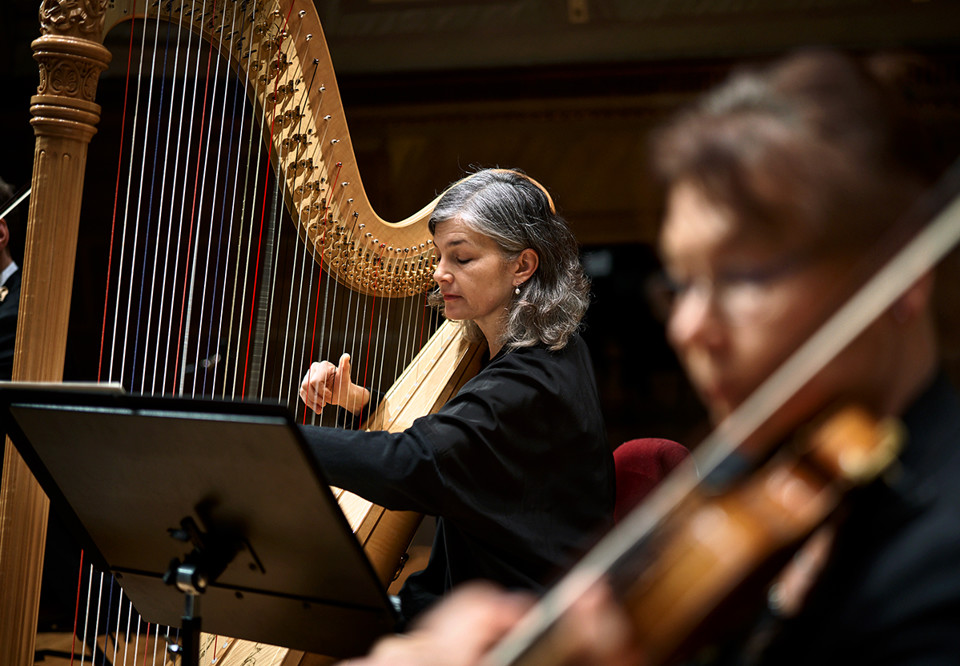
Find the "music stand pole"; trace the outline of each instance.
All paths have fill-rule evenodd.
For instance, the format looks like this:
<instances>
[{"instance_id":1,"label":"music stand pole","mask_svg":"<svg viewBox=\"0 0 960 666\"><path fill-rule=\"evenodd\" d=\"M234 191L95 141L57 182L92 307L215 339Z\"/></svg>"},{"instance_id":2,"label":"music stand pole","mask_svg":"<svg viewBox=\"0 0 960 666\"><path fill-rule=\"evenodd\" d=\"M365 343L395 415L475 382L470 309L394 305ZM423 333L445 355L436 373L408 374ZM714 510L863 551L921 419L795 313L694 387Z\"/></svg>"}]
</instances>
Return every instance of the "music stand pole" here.
<instances>
[{"instance_id":1,"label":"music stand pole","mask_svg":"<svg viewBox=\"0 0 960 666\"><path fill-rule=\"evenodd\" d=\"M184 612L182 618L181 644L170 643L167 648L168 652L180 658L180 666L199 666L201 627L201 619L199 615L199 593L184 590Z\"/></svg>"},{"instance_id":2,"label":"music stand pole","mask_svg":"<svg viewBox=\"0 0 960 666\"><path fill-rule=\"evenodd\" d=\"M192 517L186 516L180 522L181 528L167 530L172 538L182 541L190 541L195 547L182 561L177 558L172 559L164 576L164 583L175 586L184 593L184 611L181 618L182 624L181 645L170 644L167 649L171 654L180 656L180 666L199 666L201 627L201 619L199 611L200 596L226 568L240 549L241 540L235 535L212 531L202 532Z\"/></svg>"}]
</instances>

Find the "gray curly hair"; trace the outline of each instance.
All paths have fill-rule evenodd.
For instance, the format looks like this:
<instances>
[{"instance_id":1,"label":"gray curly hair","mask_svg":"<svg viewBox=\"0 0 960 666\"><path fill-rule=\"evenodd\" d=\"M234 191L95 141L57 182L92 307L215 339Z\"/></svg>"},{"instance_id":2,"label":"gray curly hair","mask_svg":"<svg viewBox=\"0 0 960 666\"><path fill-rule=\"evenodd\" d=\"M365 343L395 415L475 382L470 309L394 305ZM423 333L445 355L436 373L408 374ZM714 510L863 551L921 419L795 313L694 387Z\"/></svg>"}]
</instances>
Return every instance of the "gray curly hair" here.
<instances>
[{"instance_id":1,"label":"gray curly hair","mask_svg":"<svg viewBox=\"0 0 960 666\"><path fill-rule=\"evenodd\" d=\"M501 344L508 350L542 344L553 350L562 349L578 329L589 303L589 284L579 260L578 245L565 220L556 213L552 200L544 187L520 171L504 169L484 169L454 183L442 195L432 213L429 222L430 233L434 233L438 224L446 220L459 219L473 230L495 240L506 261L514 259L526 248L534 249L539 258L538 268L511 302ZM464 324L469 339L479 342L484 338L476 324L468 320ZM436 290L429 301L436 305L442 304L442 298Z\"/></svg>"}]
</instances>

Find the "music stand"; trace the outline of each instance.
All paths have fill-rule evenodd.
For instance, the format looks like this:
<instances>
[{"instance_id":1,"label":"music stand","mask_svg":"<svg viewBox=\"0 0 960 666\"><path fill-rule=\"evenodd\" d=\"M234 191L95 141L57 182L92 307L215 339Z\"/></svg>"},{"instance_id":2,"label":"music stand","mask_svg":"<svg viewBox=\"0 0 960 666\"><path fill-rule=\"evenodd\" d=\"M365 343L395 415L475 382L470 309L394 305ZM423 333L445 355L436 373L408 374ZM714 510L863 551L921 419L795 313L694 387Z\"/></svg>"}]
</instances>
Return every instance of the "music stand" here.
<instances>
[{"instance_id":1,"label":"music stand","mask_svg":"<svg viewBox=\"0 0 960 666\"><path fill-rule=\"evenodd\" d=\"M201 615L204 631L343 658L364 653L376 638L394 629L396 614L287 409L277 405L129 395L95 385L0 383L0 415L13 442L63 520L96 566L113 573L145 621L183 628L188 635L180 647L185 659L194 659ZM202 615L191 604L199 597L187 590L193 582L202 585Z\"/></svg>"}]
</instances>

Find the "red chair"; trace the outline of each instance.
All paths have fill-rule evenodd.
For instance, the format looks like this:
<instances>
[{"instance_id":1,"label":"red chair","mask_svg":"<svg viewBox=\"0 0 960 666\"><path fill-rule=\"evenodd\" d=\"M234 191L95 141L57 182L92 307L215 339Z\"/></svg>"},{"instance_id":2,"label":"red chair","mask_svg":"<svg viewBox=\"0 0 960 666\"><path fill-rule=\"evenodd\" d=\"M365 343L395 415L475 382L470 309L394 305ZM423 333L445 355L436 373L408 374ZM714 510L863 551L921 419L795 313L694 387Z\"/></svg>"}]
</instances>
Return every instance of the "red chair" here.
<instances>
[{"instance_id":1,"label":"red chair","mask_svg":"<svg viewBox=\"0 0 960 666\"><path fill-rule=\"evenodd\" d=\"M642 438L627 441L616 448L613 453L615 465L616 483L616 498L614 514L617 523L648 494L669 472L689 456L689 451L678 443L670 440L654 438Z\"/></svg>"}]
</instances>

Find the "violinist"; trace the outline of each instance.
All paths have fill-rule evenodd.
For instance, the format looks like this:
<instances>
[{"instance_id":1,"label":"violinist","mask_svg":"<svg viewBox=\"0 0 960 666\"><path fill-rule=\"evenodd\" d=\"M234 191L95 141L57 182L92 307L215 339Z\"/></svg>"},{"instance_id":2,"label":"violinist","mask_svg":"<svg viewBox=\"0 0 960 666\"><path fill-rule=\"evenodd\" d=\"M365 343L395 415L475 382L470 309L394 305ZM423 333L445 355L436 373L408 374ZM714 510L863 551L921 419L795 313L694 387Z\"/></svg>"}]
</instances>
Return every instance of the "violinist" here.
<instances>
[{"instance_id":1,"label":"violinist","mask_svg":"<svg viewBox=\"0 0 960 666\"><path fill-rule=\"evenodd\" d=\"M929 185L934 174L920 149L924 139L904 108L880 82L856 62L832 51L798 52L764 69L740 72L673 119L655 137L652 162L666 194L660 245L673 296L667 334L713 419L719 422L735 410L839 304L852 271ZM797 425L836 401L856 401L879 416L896 415L906 427L907 439L896 466L880 480L854 493L842 514L822 528L793 559L770 590L768 607L743 635L729 635L729 645L710 655L713 662L738 664L960 664L960 399L941 368L932 304L933 276L928 273L913 284L788 403L786 412ZM410 639L385 638L363 665L397 663L475 664L517 615L515 598L469 588L435 612ZM642 646L629 636L627 618L601 589L585 612L583 602L573 609L578 618L563 625L567 640L578 647L569 663L642 663ZM430 647L455 633L457 608L470 599L472 630L484 639L445 651L443 659L429 659Z\"/></svg>"},{"instance_id":2,"label":"violinist","mask_svg":"<svg viewBox=\"0 0 960 666\"><path fill-rule=\"evenodd\" d=\"M660 240L666 270L675 287L667 335L715 421L726 417L837 308L853 271L866 257L874 241L890 231L931 182L933 175L923 152L924 138L901 103L864 69L847 58L831 52L808 52L791 57L765 70L740 73L668 125L656 138L653 160L666 189L666 212ZM933 276L927 273L791 400L790 417L797 424L837 401L860 403L878 416L899 415L907 429L907 440L894 475L854 496L839 525L826 527L800 552L771 591L770 616L733 663L805 664L810 663L957 663L960 658L960 492L960 401L940 367L932 303Z\"/></svg>"}]
</instances>

